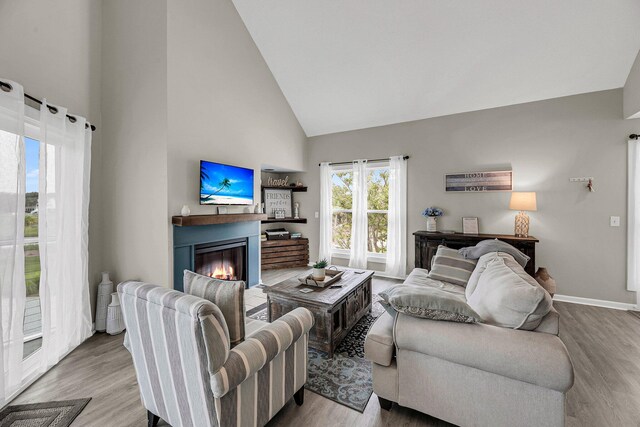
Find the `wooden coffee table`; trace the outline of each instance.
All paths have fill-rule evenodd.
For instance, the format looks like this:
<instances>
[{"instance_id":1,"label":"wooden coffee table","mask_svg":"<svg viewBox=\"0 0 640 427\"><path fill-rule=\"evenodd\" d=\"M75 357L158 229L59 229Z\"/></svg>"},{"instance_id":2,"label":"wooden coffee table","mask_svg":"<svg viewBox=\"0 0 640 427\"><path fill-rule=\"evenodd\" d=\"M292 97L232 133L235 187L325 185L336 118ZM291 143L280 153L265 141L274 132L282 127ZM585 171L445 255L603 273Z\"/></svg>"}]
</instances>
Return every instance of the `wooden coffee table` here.
<instances>
[{"instance_id":1,"label":"wooden coffee table","mask_svg":"<svg viewBox=\"0 0 640 427\"><path fill-rule=\"evenodd\" d=\"M372 298L371 281L374 271L359 269L349 269L340 267L340 270L345 270L343 277L332 285L342 285L342 288L320 288L304 285L299 282L297 277L292 278L271 286L265 287L263 291L267 294L268 317L271 322L298 307L305 307L311 311L315 319L315 326L310 330L309 346L328 353L329 357L333 357L334 350L349 331L363 316L371 310ZM308 293L299 292L301 289L313 289ZM311 270L304 274L310 274Z\"/></svg>"}]
</instances>

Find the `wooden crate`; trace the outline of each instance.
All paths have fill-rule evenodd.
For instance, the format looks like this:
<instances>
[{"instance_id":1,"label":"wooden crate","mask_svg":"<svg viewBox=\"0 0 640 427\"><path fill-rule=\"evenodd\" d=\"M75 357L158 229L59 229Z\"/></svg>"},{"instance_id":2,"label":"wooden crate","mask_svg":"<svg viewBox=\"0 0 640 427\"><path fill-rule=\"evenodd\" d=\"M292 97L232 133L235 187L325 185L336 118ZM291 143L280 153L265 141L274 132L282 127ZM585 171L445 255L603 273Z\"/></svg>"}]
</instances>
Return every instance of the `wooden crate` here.
<instances>
[{"instance_id":1,"label":"wooden crate","mask_svg":"<svg viewBox=\"0 0 640 427\"><path fill-rule=\"evenodd\" d=\"M307 266L309 261L309 241L305 238L298 239L261 241L261 265L263 270L274 269L298 267Z\"/></svg>"}]
</instances>

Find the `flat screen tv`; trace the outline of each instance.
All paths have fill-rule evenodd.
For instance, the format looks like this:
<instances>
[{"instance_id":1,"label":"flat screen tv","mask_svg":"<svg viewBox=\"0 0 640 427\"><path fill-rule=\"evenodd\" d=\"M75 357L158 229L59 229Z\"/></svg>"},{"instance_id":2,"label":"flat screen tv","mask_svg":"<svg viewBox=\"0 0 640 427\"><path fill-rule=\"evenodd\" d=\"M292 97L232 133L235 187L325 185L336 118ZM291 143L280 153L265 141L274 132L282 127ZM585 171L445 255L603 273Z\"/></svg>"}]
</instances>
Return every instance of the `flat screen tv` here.
<instances>
[{"instance_id":1,"label":"flat screen tv","mask_svg":"<svg viewBox=\"0 0 640 427\"><path fill-rule=\"evenodd\" d=\"M254 170L201 160L200 165L200 205L253 205L254 181Z\"/></svg>"}]
</instances>

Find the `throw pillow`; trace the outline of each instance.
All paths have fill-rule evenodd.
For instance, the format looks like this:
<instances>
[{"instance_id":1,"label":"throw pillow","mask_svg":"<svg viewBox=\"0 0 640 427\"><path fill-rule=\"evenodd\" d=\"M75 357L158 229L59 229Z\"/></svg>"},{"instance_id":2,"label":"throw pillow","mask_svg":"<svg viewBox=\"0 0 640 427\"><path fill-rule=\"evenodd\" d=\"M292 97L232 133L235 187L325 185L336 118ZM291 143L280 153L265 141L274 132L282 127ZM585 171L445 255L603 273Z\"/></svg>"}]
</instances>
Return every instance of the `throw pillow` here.
<instances>
[{"instance_id":1,"label":"throw pillow","mask_svg":"<svg viewBox=\"0 0 640 427\"><path fill-rule=\"evenodd\" d=\"M465 294L467 301L475 290L479 279L481 275L485 270L489 262L493 260L497 256L507 259L508 257L512 262L516 262L514 258L510 254L502 252L492 252L482 256L477 260L477 264L467 283L465 290Z\"/></svg>"},{"instance_id":2,"label":"throw pillow","mask_svg":"<svg viewBox=\"0 0 640 427\"><path fill-rule=\"evenodd\" d=\"M477 263L477 260L466 259L456 250L440 245L437 250L436 254L433 258L431 264L431 270L428 275L429 278L446 282L465 287Z\"/></svg>"},{"instance_id":3,"label":"throw pillow","mask_svg":"<svg viewBox=\"0 0 640 427\"><path fill-rule=\"evenodd\" d=\"M495 254L487 264L485 269L480 276L476 288L467 301L471 308L477 312L485 322L493 325L515 329L532 330L536 329L546 314L550 311L552 304L550 295L516 262L512 258L502 257Z\"/></svg>"},{"instance_id":4,"label":"throw pillow","mask_svg":"<svg viewBox=\"0 0 640 427\"><path fill-rule=\"evenodd\" d=\"M198 274L188 270L184 270L184 278L183 283L185 293L205 299L213 303L219 308L223 315L229 331L231 345L233 346L244 340L245 334L245 314L244 297L245 283L242 281L225 281Z\"/></svg>"},{"instance_id":5,"label":"throw pillow","mask_svg":"<svg viewBox=\"0 0 640 427\"><path fill-rule=\"evenodd\" d=\"M506 242L495 239L488 239L475 244L477 246L461 248L459 251L465 259L478 259L482 256L492 252L504 252L512 255L521 266L524 268L530 259L530 257L520 251L516 248Z\"/></svg>"},{"instance_id":6,"label":"throw pillow","mask_svg":"<svg viewBox=\"0 0 640 427\"><path fill-rule=\"evenodd\" d=\"M465 301L464 298L460 295L434 288L419 286L406 285L402 284L393 286L378 294L382 299L381 303L390 314L395 315L394 311L406 314L411 316L433 320L439 320L466 323L474 323L482 321L480 317ZM389 310L390 306L394 310Z\"/></svg>"}]
</instances>

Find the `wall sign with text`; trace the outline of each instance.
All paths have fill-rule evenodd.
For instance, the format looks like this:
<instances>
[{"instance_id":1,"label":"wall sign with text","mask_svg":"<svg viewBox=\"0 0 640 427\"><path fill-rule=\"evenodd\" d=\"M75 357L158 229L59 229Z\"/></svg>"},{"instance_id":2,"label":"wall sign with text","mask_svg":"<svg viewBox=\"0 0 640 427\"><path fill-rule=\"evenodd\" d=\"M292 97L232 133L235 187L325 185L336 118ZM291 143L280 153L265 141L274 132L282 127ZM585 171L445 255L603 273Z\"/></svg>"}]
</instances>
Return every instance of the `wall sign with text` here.
<instances>
[{"instance_id":1,"label":"wall sign with text","mask_svg":"<svg viewBox=\"0 0 640 427\"><path fill-rule=\"evenodd\" d=\"M285 218L292 217L292 189L269 189L265 188L263 191L263 201L265 205L265 212L269 218L276 218L276 212L280 214L283 209Z\"/></svg>"},{"instance_id":2,"label":"wall sign with text","mask_svg":"<svg viewBox=\"0 0 640 427\"><path fill-rule=\"evenodd\" d=\"M448 192L480 192L503 191L512 191L513 183L512 170L506 171L473 172L463 173L445 174L445 190Z\"/></svg>"}]
</instances>

